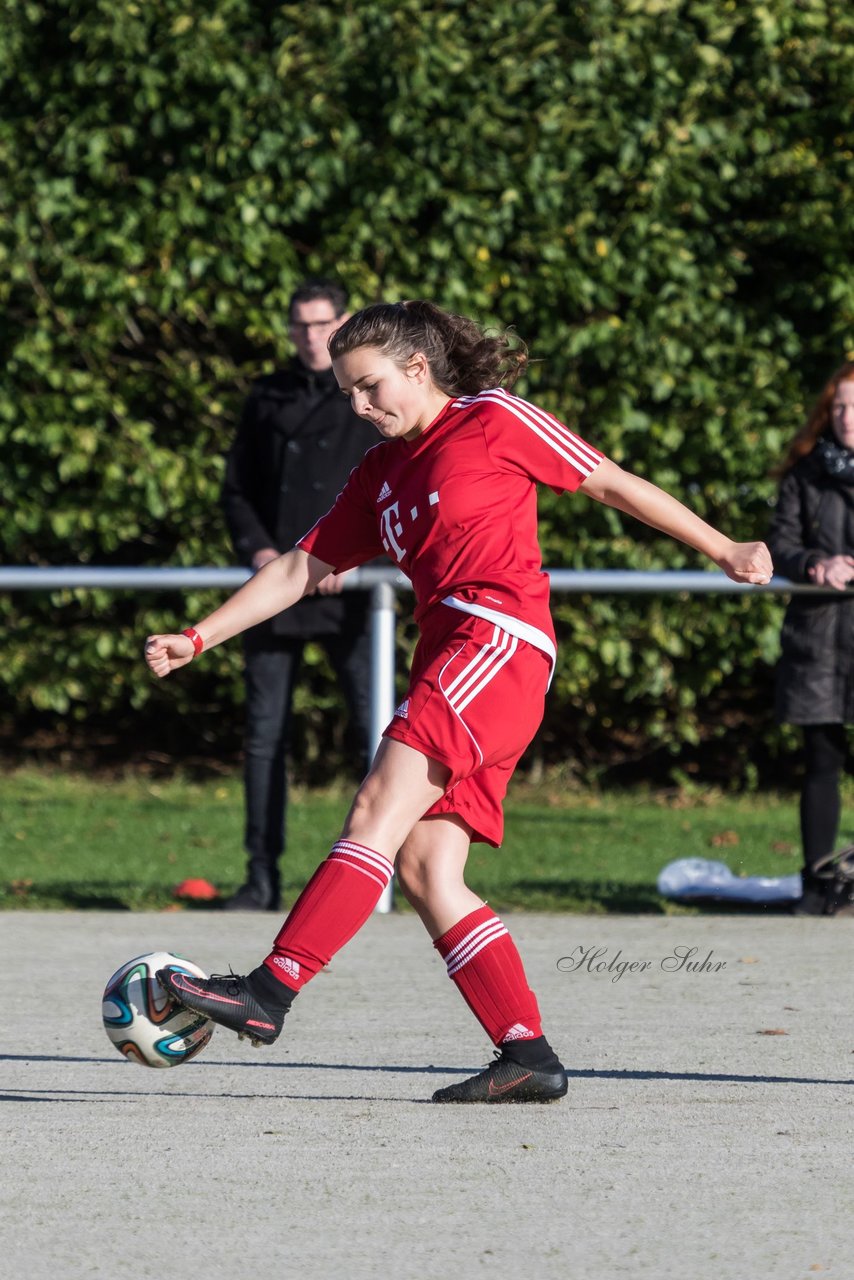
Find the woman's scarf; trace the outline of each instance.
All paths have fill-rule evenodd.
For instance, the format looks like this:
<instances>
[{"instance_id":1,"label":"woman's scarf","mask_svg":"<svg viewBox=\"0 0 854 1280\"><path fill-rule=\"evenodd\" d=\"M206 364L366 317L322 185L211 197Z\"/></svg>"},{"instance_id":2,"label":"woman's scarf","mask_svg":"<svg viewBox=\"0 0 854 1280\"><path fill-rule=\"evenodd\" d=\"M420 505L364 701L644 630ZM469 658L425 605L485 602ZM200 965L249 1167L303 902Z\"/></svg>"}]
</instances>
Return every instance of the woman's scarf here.
<instances>
[{"instance_id":1,"label":"woman's scarf","mask_svg":"<svg viewBox=\"0 0 854 1280\"><path fill-rule=\"evenodd\" d=\"M813 453L819 461L825 474L843 484L854 484L854 450L846 448L828 436L824 436L818 440Z\"/></svg>"}]
</instances>

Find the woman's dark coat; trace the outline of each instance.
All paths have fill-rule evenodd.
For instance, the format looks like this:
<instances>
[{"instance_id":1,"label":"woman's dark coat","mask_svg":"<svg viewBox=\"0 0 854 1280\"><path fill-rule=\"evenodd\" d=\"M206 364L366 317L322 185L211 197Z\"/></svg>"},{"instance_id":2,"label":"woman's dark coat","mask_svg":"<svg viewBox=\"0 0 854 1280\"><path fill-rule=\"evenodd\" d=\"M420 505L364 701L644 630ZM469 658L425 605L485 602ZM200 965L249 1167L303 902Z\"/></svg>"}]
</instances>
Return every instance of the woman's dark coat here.
<instances>
[{"instance_id":1,"label":"woman's dark coat","mask_svg":"<svg viewBox=\"0 0 854 1280\"><path fill-rule=\"evenodd\" d=\"M797 724L854 723L854 596L834 592L827 594L793 596L785 614L781 636L782 655L777 672L776 715L781 722ZM854 555L854 486L826 473L818 457L813 452L798 462L783 478L768 541L776 574L800 583L809 582L808 569L821 558L838 554Z\"/></svg>"}]
</instances>

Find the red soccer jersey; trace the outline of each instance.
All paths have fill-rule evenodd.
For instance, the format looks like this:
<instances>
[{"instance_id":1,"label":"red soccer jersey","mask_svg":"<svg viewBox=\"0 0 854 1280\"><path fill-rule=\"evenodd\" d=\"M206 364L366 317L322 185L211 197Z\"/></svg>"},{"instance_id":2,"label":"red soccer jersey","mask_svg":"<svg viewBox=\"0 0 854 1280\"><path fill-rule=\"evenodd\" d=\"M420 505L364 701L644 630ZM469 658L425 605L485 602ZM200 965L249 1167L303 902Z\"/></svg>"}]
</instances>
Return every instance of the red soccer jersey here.
<instances>
[{"instance_id":1,"label":"red soccer jersey","mask_svg":"<svg viewBox=\"0 0 854 1280\"><path fill-rule=\"evenodd\" d=\"M536 482L547 484L556 492L574 491L597 466L603 455L547 412L499 388L451 401L423 433L411 441L395 439L371 449L353 471L331 510L297 543L300 547L342 572L386 553L411 580L416 598L415 620L420 622L428 611L444 600L467 612L516 620L555 639L548 604L548 577L542 571L537 532Z\"/></svg>"}]
</instances>

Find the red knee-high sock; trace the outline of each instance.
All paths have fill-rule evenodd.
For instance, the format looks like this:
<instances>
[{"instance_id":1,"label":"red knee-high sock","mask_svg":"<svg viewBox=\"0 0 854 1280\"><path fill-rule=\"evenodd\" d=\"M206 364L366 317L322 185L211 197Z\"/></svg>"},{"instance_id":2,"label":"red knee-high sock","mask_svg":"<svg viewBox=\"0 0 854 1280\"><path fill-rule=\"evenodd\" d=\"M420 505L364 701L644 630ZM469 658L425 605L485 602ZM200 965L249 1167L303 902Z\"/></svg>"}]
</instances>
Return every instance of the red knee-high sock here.
<instances>
[{"instance_id":1,"label":"red knee-high sock","mask_svg":"<svg viewBox=\"0 0 854 1280\"><path fill-rule=\"evenodd\" d=\"M485 905L463 918L433 944L447 964L448 974L495 1045L517 1040L533 1039L543 1035L536 997L529 987L518 951L504 924L489 907Z\"/></svg>"},{"instance_id":2,"label":"red knee-high sock","mask_svg":"<svg viewBox=\"0 0 854 1280\"><path fill-rule=\"evenodd\" d=\"M318 868L295 903L274 942L271 954L263 962L271 973L296 992L331 960L333 955L349 941L367 920L393 873L392 863L383 855L350 840L341 839L334 846L329 856Z\"/></svg>"}]
</instances>

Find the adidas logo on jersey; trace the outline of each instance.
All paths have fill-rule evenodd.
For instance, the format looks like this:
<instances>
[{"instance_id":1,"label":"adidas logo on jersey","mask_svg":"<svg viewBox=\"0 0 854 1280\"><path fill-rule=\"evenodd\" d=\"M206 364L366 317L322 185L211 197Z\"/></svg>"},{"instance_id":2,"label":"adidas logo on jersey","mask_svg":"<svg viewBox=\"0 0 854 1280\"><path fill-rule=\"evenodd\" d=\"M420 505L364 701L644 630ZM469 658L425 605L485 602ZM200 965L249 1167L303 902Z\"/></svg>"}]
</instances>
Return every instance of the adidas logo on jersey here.
<instances>
[{"instance_id":1,"label":"adidas logo on jersey","mask_svg":"<svg viewBox=\"0 0 854 1280\"><path fill-rule=\"evenodd\" d=\"M408 718L409 706L410 701L407 697L394 712L394 717Z\"/></svg>"},{"instance_id":2,"label":"adidas logo on jersey","mask_svg":"<svg viewBox=\"0 0 854 1280\"><path fill-rule=\"evenodd\" d=\"M387 481L384 482L376 501L381 502L390 497L392 492Z\"/></svg>"}]
</instances>

